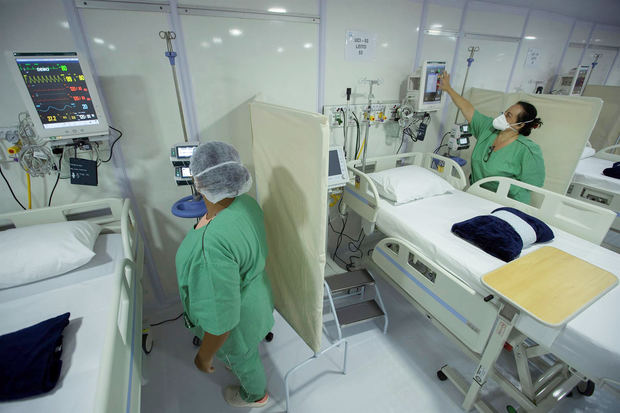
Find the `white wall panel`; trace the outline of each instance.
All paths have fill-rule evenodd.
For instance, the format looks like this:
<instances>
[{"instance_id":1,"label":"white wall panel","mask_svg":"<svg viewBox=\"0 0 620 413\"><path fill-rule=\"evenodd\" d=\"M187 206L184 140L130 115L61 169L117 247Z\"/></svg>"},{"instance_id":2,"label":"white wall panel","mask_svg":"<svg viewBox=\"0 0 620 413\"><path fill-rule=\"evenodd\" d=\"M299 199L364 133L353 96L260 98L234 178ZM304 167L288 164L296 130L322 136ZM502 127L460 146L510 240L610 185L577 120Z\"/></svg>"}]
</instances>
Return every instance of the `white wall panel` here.
<instances>
[{"instance_id":1,"label":"white wall panel","mask_svg":"<svg viewBox=\"0 0 620 413\"><path fill-rule=\"evenodd\" d=\"M516 63L512 81L509 89L511 92L518 91L523 91L527 93L535 93L536 82L543 82L543 87L554 75L572 26L572 19L544 12L531 13L525 33L529 36L535 37L535 39L524 39ZM526 64L529 49L536 49L540 54L534 67Z\"/></svg>"},{"instance_id":2,"label":"white wall panel","mask_svg":"<svg viewBox=\"0 0 620 413\"><path fill-rule=\"evenodd\" d=\"M261 11L266 11L270 8L276 7L286 9L287 13L296 13L303 14L318 15L318 1L310 0L226 0L185 0L179 1L179 5L196 6L241 9Z\"/></svg>"},{"instance_id":3,"label":"white wall panel","mask_svg":"<svg viewBox=\"0 0 620 413\"><path fill-rule=\"evenodd\" d=\"M607 46L620 47L620 28L611 26L597 25L593 32L592 37L592 45L597 46Z\"/></svg>"},{"instance_id":4,"label":"white wall panel","mask_svg":"<svg viewBox=\"0 0 620 413\"><path fill-rule=\"evenodd\" d=\"M592 29L592 23L583 21L577 21L573 33L571 37L570 42L585 44L588 42L591 29Z\"/></svg>"},{"instance_id":5,"label":"white wall panel","mask_svg":"<svg viewBox=\"0 0 620 413\"><path fill-rule=\"evenodd\" d=\"M163 288L169 298L178 295L174 259L177 247L192 224L192 220L174 217L169 210L173 203L190 192L188 187L177 187L173 179L173 172L169 159L169 151L172 144L183 140L172 77L168 60L164 55L165 43L158 35L159 30L168 30L167 16L161 13L131 12L108 10L82 10L82 17L95 65L99 74L102 90L110 110L110 123L124 132L124 137L116 144L122 146L128 175L132 185L145 226L147 239L158 270ZM104 43L94 43L95 38L101 39Z\"/></svg>"},{"instance_id":6,"label":"white wall panel","mask_svg":"<svg viewBox=\"0 0 620 413\"><path fill-rule=\"evenodd\" d=\"M606 85L611 86L620 86L620 57L619 57L615 59L615 63L608 78Z\"/></svg>"},{"instance_id":7,"label":"white wall panel","mask_svg":"<svg viewBox=\"0 0 620 413\"><path fill-rule=\"evenodd\" d=\"M520 37L527 13L527 9L500 5L479 1L472 1L469 6L464 26L464 31L468 33L472 33L507 36Z\"/></svg>"},{"instance_id":8,"label":"white wall panel","mask_svg":"<svg viewBox=\"0 0 620 413\"><path fill-rule=\"evenodd\" d=\"M427 19L425 27L427 29L431 29L447 31L453 31L458 32L460 24L463 4L459 4L451 1L452 5L441 3L437 4L433 3L428 3Z\"/></svg>"},{"instance_id":9,"label":"white wall panel","mask_svg":"<svg viewBox=\"0 0 620 413\"><path fill-rule=\"evenodd\" d=\"M251 147L251 127L247 102L258 95L260 101L311 111L316 111L318 68L318 24L278 21L200 16L182 16L181 21L184 28L190 71L195 91L196 107L201 141L218 140L226 141L237 147L243 160L252 167Z\"/></svg>"},{"instance_id":10,"label":"white wall panel","mask_svg":"<svg viewBox=\"0 0 620 413\"><path fill-rule=\"evenodd\" d=\"M606 48L600 48L592 47L587 49L582 65L590 65L594 60L594 55L598 54L599 56L597 64L591 74L588 84L599 85L603 85L607 75L610 70L616 55L618 53L617 49L613 50Z\"/></svg>"}]
</instances>

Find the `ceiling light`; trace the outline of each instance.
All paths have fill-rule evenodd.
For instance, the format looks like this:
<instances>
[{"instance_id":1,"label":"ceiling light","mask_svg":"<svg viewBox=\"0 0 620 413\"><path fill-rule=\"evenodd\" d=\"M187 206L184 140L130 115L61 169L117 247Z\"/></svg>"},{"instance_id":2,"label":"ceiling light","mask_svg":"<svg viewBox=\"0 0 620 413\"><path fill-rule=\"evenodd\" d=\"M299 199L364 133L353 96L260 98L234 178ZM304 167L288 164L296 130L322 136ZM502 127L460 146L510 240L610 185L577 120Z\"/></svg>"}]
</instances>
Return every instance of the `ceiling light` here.
<instances>
[{"instance_id":1,"label":"ceiling light","mask_svg":"<svg viewBox=\"0 0 620 413\"><path fill-rule=\"evenodd\" d=\"M593 40L596 42L600 42L602 40L599 38Z\"/></svg>"},{"instance_id":2,"label":"ceiling light","mask_svg":"<svg viewBox=\"0 0 620 413\"><path fill-rule=\"evenodd\" d=\"M538 37L534 36L524 36L524 39L529 40L534 40Z\"/></svg>"},{"instance_id":3,"label":"ceiling light","mask_svg":"<svg viewBox=\"0 0 620 413\"><path fill-rule=\"evenodd\" d=\"M243 31L239 29L235 28L233 28L229 30L229 34L232 36L236 36L234 37L241 36L243 33Z\"/></svg>"},{"instance_id":4,"label":"ceiling light","mask_svg":"<svg viewBox=\"0 0 620 413\"><path fill-rule=\"evenodd\" d=\"M218 37L213 37L212 41L213 41L214 44L221 44L222 42L222 38Z\"/></svg>"},{"instance_id":5,"label":"ceiling light","mask_svg":"<svg viewBox=\"0 0 620 413\"><path fill-rule=\"evenodd\" d=\"M201 46L204 48L208 48L210 45L207 41L203 41L202 43L201 41Z\"/></svg>"},{"instance_id":6,"label":"ceiling light","mask_svg":"<svg viewBox=\"0 0 620 413\"><path fill-rule=\"evenodd\" d=\"M313 44L311 43L305 43L303 46L304 48L309 49L313 47Z\"/></svg>"},{"instance_id":7,"label":"ceiling light","mask_svg":"<svg viewBox=\"0 0 620 413\"><path fill-rule=\"evenodd\" d=\"M60 24L63 28L68 29L69 29L69 23L66 21L61 21Z\"/></svg>"},{"instance_id":8,"label":"ceiling light","mask_svg":"<svg viewBox=\"0 0 620 413\"><path fill-rule=\"evenodd\" d=\"M387 48L389 45L389 43L385 42L386 43L382 43L381 46L385 48Z\"/></svg>"},{"instance_id":9,"label":"ceiling light","mask_svg":"<svg viewBox=\"0 0 620 413\"><path fill-rule=\"evenodd\" d=\"M278 7L273 7L268 9L268 11L272 13L285 13L288 11L284 8Z\"/></svg>"},{"instance_id":10,"label":"ceiling light","mask_svg":"<svg viewBox=\"0 0 620 413\"><path fill-rule=\"evenodd\" d=\"M280 53L284 52L284 48L282 47L278 47L277 50L278 53Z\"/></svg>"},{"instance_id":11,"label":"ceiling light","mask_svg":"<svg viewBox=\"0 0 620 413\"><path fill-rule=\"evenodd\" d=\"M104 44L104 40L100 38L93 38L94 43L100 44Z\"/></svg>"},{"instance_id":12,"label":"ceiling light","mask_svg":"<svg viewBox=\"0 0 620 413\"><path fill-rule=\"evenodd\" d=\"M116 46L112 44L109 44L108 47L110 50L116 50Z\"/></svg>"},{"instance_id":13,"label":"ceiling light","mask_svg":"<svg viewBox=\"0 0 620 413\"><path fill-rule=\"evenodd\" d=\"M444 26L441 24L432 24L430 27L434 29L441 28Z\"/></svg>"}]
</instances>

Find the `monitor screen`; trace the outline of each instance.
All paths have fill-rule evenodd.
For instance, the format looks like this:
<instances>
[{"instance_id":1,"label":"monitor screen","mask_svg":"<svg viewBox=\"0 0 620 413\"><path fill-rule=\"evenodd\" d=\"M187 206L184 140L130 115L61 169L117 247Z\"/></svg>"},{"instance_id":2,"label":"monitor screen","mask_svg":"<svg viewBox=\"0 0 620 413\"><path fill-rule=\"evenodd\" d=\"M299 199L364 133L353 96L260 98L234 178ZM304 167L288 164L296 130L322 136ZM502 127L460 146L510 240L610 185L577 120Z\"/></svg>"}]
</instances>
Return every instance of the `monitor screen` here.
<instances>
[{"instance_id":1,"label":"monitor screen","mask_svg":"<svg viewBox=\"0 0 620 413\"><path fill-rule=\"evenodd\" d=\"M424 94L423 103L435 103L441 101L442 90L438 88L439 82L439 76L445 69L445 62L429 62L427 66L424 90Z\"/></svg>"},{"instance_id":2,"label":"monitor screen","mask_svg":"<svg viewBox=\"0 0 620 413\"><path fill-rule=\"evenodd\" d=\"M90 93L81 67L77 56L45 57L38 57L17 57L15 61L44 129L48 129L95 125L99 125L99 119L94 107Z\"/></svg>"},{"instance_id":3,"label":"monitor screen","mask_svg":"<svg viewBox=\"0 0 620 413\"><path fill-rule=\"evenodd\" d=\"M184 178L191 178L192 176L191 172L189 167L182 167L181 170L181 177Z\"/></svg>"},{"instance_id":4,"label":"monitor screen","mask_svg":"<svg viewBox=\"0 0 620 413\"><path fill-rule=\"evenodd\" d=\"M338 152L336 149L330 149L329 153L329 157L328 176L341 175L343 175L342 174Z\"/></svg>"},{"instance_id":5,"label":"monitor screen","mask_svg":"<svg viewBox=\"0 0 620 413\"><path fill-rule=\"evenodd\" d=\"M460 128L460 132L463 133L468 133L468 125L461 125Z\"/></svg>"},{"instance_id":6,"label":"monitor screen","mask_svg":"<svg viewBox=\"0 0 620 413\"><path fill-rule=\"evenodd\" d=\"M190 158L195 150L196 146L178 146L177 149L177 157L180 158Z\"/></svg>"},{"instance_id":7,"label":"monitor screen","mask_svg":"<svg viewBox=\"0 0 620 413\"><path fill-rule=\"evenodd\" d=\"M468 139L465 137L461 137L463 138L459 138L458 143L460 145L466 145L468 143Z\"/></svg>"}]
</instances>

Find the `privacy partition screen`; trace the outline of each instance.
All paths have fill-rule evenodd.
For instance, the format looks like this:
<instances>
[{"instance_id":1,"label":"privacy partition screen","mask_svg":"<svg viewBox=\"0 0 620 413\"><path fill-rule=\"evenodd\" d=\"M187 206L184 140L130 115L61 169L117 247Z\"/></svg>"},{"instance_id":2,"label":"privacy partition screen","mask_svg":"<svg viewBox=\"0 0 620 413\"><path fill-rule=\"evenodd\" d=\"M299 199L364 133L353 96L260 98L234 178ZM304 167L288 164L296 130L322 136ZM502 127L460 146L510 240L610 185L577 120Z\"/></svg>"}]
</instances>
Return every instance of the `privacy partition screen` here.
<instances>
[{"instance_id":1,"label":"privacy partition screen","mask_svg":"<svg viewBox=\"0 0 620 413\"><path fill-rule=\"evenodd\" d=\"M326 252L328 150L329 132L327 118L322 115L264 103L251 103L250 108L253 139L253 151L258 201L264 212L268 246L267 271L271 281L276 309L314 352L320 351L322 330L323 286Z\"/></svg>"}]
</instances>

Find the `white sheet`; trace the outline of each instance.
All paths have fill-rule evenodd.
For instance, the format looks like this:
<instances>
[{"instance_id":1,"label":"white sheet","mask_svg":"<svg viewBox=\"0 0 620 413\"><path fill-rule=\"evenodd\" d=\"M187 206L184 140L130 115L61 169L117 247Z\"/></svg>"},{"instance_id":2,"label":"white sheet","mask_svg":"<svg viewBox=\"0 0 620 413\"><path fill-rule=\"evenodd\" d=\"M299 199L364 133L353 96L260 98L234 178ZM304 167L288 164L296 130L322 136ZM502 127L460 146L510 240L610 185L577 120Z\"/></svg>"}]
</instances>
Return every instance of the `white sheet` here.
<instances>
[{"instance_id":1,"label":"white sheet","mask_svg":"<svg viewBox=\"0 0 620 413\"><path fill-rule=\"evenodd\" d=\"M62 358L63 364L59 382L54 390L47 394L18 401L2 403L0 410L4 413L59 412L89 412L94 410L94 403L100 366L100 357L105 341L103 335L109 318L110 312L117 303L111 303L109 299L114 288L118 288L118 280L113 276L116 264L123 256L121 234L99 235L94 248L96 255L88 264L69 273L54 278L15 288L0 290L0 335L12 332L68 311L71 313L70 323L64 331L63 350Z\"/></svg>"},{"instance_id":2,"label":"white sheet","mask_svg":"<svg viewBox=\"0 0 620 413\"><path fill-rule=\"evenodd\" d=\"M611 161L594 157L590 157L585 159L580 160L575 171L572 182L591 187L609 191L620 195L620 179L609 177L601 173L604 169L612 167L613 162Z\"/></svg>"},{"instance_id":3,"label":"white sheet","mask_svg":"<svg viewBox=\"0 0 620 413\"><path fill-rule=\"evenodd\" d=\"M409 203L405 205L395 206L382 199L376 225L385 235L402 238L414 244L426 255L435 262L459 277L474 289L484 295L489 293L480 280L483 275L501 266L504 262L485 253L476 247L452 234L450 230L453 224L491 211L502 205L459 191ZM620 288L616 287L573 319L561 330L546 326L523 314L516 325L518 329L540 343L550 348L558 357L588 376L598 378L605 377L620 381L620 330L616 328L620 305ZM620 272L620 255L583 240L565 232L554 228L555 239L549 243L532 246L522 253L527 254L545 245L550 245L579 257L619 276Z\"/></svg>"}]
</instances>

